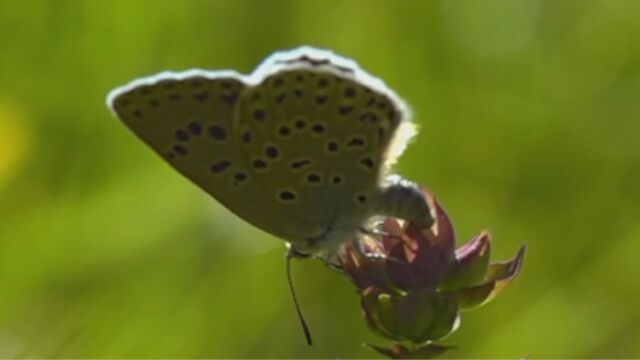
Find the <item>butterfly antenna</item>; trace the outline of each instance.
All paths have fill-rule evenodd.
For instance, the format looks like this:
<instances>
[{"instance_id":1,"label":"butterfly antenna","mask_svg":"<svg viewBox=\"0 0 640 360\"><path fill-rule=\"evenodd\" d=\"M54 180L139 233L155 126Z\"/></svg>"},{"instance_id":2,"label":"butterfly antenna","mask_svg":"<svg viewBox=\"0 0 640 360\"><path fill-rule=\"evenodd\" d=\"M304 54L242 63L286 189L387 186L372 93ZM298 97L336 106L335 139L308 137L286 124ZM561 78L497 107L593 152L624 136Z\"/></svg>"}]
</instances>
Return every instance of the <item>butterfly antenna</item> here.
<instances>
[{"instance_id":1,"label":"butterfly antenna","mask_svg":"<svg viewBox=\"0 0 640 360\"><path fill-rule=\"evenodd\" d=\"M286 266L287 278L290 291L297 315L299 319L302 328L308 345L312 347L312 337L308 326L305 320L299 305L293 283L291 275L291 258L295 256L295 253L289 252L286 257Z\"/></svg>"}]
</instances>

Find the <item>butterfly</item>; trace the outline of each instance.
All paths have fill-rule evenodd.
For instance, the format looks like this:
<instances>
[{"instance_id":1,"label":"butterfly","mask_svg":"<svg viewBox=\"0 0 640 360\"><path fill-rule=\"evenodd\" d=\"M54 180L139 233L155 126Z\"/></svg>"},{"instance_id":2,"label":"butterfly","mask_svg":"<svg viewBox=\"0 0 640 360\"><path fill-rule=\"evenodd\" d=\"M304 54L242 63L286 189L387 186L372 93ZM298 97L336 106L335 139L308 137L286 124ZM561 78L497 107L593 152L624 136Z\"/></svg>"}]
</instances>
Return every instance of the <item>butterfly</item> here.
<instances>
[{"instance_id":1,"label":"butterfly","mask_svg":"<svg viewBox=\"0 0 640 360\"><path fill-rule=\"evenodd\" d=\"M106 102L114 114L144 142L173 167L237 215L253 225L286 241L292 252L301 256L329 257L344 243L355 239L358 233L371 230L371 220L381 216L391 216L429 226L433 223L432 211L417 185L391 172L392 166L416 131L406 103L382 81L366 72L354 61L325 50L305 46L293 50L277 52L270 56L248 76L229 70L222 71L192 70L181 72L165 72L135 80L110 92Z\"/></svg>"}]
</instances>

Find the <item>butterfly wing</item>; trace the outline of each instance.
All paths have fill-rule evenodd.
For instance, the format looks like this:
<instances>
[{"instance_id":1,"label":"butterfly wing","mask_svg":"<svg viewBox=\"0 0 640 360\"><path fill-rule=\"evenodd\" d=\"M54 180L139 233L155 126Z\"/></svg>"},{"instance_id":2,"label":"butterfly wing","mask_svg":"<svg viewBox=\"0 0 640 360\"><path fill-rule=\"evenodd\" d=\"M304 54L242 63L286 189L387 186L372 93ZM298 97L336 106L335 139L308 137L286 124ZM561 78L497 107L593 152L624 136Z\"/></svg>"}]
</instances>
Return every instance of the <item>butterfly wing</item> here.
<instances>
[{"instance_id":1,"label":"butterfly wing","mask_svg":"<svg viewBox=\"0 0 640 360\"><path fill-rule=\"evenodd\" d=\"M380 81L363 72L356 64L327 52L305 49L295 52L276 55L253 74L257 84L247 89L240 101L238 118L241 126L252 134L252 143L246 147L254 175L264 187L272 192L274 208L269 211L288 213L288 222L277 225L287 228L287 232L298 235L298 242L306 246L305 239L339 243L348 239L328 239L332 230L344 230L342 236L351 234L360 227L366 218L376 213L379 186L388 164L399 154L390 152L401 128L412 130L404 104ZM407 138L400 140L404 147ZM336 244L322 244L330 248Z\"/></svg>"},{"instance_id":2,"label":"butterfly wing","mask_svg":"<svg viewBox=\"0 0 640 360\"><path fill-rule=\"evenodd\" d=\"M334 248L354 233L369 216L376 214L389 203L379 199L381 181L388 167L402 151L413 131L405 104L380 81L362 70L352 61L324 51L304 47L287 53L277 53L267 60L249 77L232 72L209 72L197 70L180 73L165 73L136 81L111 93L108 102L115 113L132 131L181 173L246 221L290 242L299 249Z\"/></svg>"},{"instance_id":3,"label":"butterfly wing","mask_svg":"<svg viewBox=\"0 0 640 360\"><path fill-rule=\"evenodd\" d=\"M246 88L244 76L231 72L189 71L181 73L165 73L135 81L128 85L115 90L109 95L108 103L118 117L141 139L173 167L232 211L249 222L277 236L288 237L288 233L281 233L269 226L274 222L279 223L284 221L277 212L266 216L260 209L260 204L272 199L262 199L265 193L255 185L250 173L246 156L240 147L245 140L234 119L238 101Z\"/></svg>"}]
</instances>

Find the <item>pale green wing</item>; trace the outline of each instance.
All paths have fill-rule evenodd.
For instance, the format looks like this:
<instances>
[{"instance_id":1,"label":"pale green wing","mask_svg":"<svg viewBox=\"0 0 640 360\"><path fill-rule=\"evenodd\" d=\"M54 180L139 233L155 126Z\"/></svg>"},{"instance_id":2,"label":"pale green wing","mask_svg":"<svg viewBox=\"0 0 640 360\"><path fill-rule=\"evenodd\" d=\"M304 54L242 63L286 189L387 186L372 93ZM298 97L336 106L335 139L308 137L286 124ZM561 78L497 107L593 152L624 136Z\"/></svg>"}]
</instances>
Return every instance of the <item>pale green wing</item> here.
<instances>
[{"instance_id":1,"label":"pale green wing","mask_svg":"<svg viewBox=\"0 0 640 360\"><path fill-rule=\"evenodd\" d=\"M314 59L304 54L279 57L270 64L272 68L258 84L247 89L239 102L239 125L252 136L252 142L246 145L252 172L262 186L271 192L275 208L268 211L289 213L289 222L272 225L282 227L300 239L320 238L338 225L354 231L377 210L375 200L392 142L402 122L406 122L403 105L375 82L362 81L357 66L342 66L327 58Z\"/></svg>"},{"instance_id":2,"label":"pale green wing","mask_svg":"<svg viewBox=\"0 0 640 360\"><path fill-rule=\"evenodd\" d=\"M382 195L381 182L389 165L400 155L413 131L405 104L379 80L364 72L354 62L325 51L305 47L289 52L277 53L268 59L249 77L232 72L209 72L196 70L183 73L166 73L136 81L111 93L108 101L112 109L127 126L176 169L235 213L250 223L290 242L297 248L312 253L325 249L333 249L342 242L349 240L369 216L389 213L395 205Z\"/></svg>"},{"instance_id":3,"label":"pale green wing","mask_svg":"<svg viewBox=\"0 0 640 360\"><path fill-rule=\"evenodd\" d=\"M242 149L243 135L234 122L234 115L237 104L246 86L242 76L232 72L216 72L190 71L183 73L164 73L156 76L135 81L129 85L115 90L110 95L108 101L110 106L117 115L133 132L177 170L215 198L232 211L252 224L276 235L287 238L289 234L279 232L270 225L286 221L280 213L265 214L261 209L262 204L271 201L256 183L261 180L252 177L252 171Z\"/></svg>"}]
</instances>

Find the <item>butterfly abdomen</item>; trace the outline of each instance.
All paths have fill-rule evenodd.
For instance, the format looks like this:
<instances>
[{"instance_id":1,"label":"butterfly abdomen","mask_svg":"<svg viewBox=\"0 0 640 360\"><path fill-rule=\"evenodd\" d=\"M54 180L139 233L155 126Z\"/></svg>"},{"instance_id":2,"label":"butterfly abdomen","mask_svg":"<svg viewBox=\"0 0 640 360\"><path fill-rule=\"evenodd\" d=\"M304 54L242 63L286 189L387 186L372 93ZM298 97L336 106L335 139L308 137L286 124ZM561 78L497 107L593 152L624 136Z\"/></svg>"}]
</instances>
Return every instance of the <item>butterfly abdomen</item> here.
<instances>
[{"instance_id":1,"label":"butterfly abdomen","mask_svg":"<svg viewBox=\"0 0 640 360\"><path fill-rule=\"evenodd\" d=\"M385 186L381 187L378 199L373 209L376 215L393 217L417 223L425 227L429 227L433 224L434 220L431 209L421 189L414 183L395 175L387 179Z\"/></svg>"}]
</instances>

